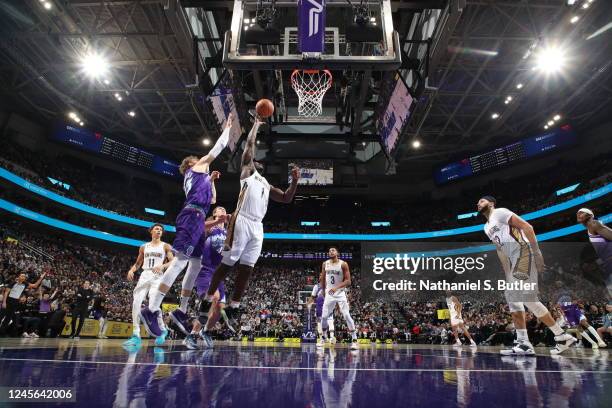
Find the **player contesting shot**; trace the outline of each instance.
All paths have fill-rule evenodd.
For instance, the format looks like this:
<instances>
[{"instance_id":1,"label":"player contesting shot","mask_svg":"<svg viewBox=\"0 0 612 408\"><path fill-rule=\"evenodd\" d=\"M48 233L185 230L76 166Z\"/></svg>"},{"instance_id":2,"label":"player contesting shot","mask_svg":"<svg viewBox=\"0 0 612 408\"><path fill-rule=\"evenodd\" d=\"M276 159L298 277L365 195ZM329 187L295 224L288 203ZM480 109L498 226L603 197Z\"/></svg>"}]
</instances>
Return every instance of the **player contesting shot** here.
<instances>
[{"instance_id":1,"label":"player contesting shot","mask_svg":"<svg viewBox=\"0 0 612 408\"><path fill-rule=\"evenodd\" d=\"M183 160L179 170L184 176L183 188L186 196L183 208L176 218L176 234L172 249L176 255L171 264L163 276L157 292L149 300L149 306L142 309L141 316L148 332L155 336L160 336L162 332L157 320L163 299L181 271L187 267L183 280L181 294L181 309L177 309L173 316L173 320L179 320L182 325L186 325L187 316L182 310L187 307L196 278L201 268L201 258L206 239L205 228L205 221L210 205L214 203L214 187L213 182L219 173L209 174L210 166L228 144L233 115L231 113L226 122L225 129L211 150L204 156L199 159L195 156L188 156Z\"/></svg>"},{"instance_id":2,"label":"player contesting shot","mask_svg":"<svg viewBox=\"0 0 612 408\"><path fill-rule=\"evenodd\" d=\"M266 214L269 199L281 203L291 203L295 194L300 174L299 170L296 166L291 170L292 178L291 183L285 191L270 185L257 169L262 170L261 166L254 161L257 133L260 127L264 123L258 115L247 138L241 161L240 191L235 211L231 217L221 263L213 274L207 294L202 300L200 308L200 315L202 319L202 325L206 327L205 321L215 293L220 285L234 265L238 262L237 275L233 292L229 304L225 310L231 326L239 327L235 322L239 314L240 301L244 293L251 274L261 252L264 234L262 221ZM207 335L203 332L203 337Z\"/></svg>"},{"instance_id":3,"label":"player contesting shot","mask_svg":"<svg viewBox=\"0 0 612 408\"><path fill-rule=\"evenodd\" d=\"M544 271L544 261L533 227L519 216L505 208L496 208L496 199L488 195L481 198L477 204L477 210L488 220L484 225L484 231L490 240L494 243L508 283L515 283L521 281L526 281L533 285L534 290L524 291L505 290L505 295L511 313L517 336L517 341L511 349L499 351L504 355L536 355L527 334L525 316L525 306L554 333L556 344L551 350L551 354L559 354L568 349L576 340L573 336L569 335L558 325L545 306L539 301L537 286L537 275Z\"/></svg>"}]
</instances>

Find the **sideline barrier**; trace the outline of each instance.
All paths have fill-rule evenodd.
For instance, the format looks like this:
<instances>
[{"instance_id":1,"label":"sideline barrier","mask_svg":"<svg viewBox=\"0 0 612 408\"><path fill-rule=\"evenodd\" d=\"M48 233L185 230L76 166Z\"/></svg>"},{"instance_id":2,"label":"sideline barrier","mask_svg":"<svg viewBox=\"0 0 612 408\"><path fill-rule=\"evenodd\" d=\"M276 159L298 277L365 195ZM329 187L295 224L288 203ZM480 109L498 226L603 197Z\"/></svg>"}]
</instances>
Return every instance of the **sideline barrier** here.
<instances>
[{"instance_id":1,"label":"sideline barrier","mask_svg":"<svg viewBox=\"0 0 612 408\"><path fill-rule=\"evenodd\" d=\"M110 338L129 338L132 334L132 323L111 321L107 321L105 326L104 335ZM86 318L81 331L80 336L85 337L97 337L99 330L99 324L98 320ZM69 336L71 332L71 327L72 317L68 316L63 319L66 323L61 334L65 336ZM148 338L150 337L142 324L140 332L142 338Z\"/></svg>"}]
</instances>

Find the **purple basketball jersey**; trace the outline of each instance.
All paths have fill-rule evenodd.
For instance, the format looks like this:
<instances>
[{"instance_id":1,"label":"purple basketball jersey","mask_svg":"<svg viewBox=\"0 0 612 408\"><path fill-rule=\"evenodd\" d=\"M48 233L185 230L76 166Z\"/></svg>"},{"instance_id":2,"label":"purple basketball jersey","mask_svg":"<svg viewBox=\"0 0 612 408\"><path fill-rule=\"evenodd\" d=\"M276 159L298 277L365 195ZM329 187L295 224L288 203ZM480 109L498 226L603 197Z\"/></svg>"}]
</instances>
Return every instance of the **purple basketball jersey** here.
<instances>
[{"instance_id":1,"label":"purple basketball jersey","mask_svg":"<svg viewBox=\"0 0 612 408\"><path fill-rule=\"evenodd\" d=\"M184 204L184 206L194 206L199 207L203 210L205 214L208 212L212 199L212 186L210 178L208 174L195 172L191 169L188 169L185 173L183 186L186 197Z\"/></svg>"},{"instance_id":2,"label":"purple basketball jersey","mask_svg":"<svg viewBox=\"0 0 612 408\"><path fill-rule=\"evenodd\" d=\"M578 306L574 304L566 304L560 306L564 314L566 319L571 326L575 326L579 325L580 321L583 317L582 313Z\"/></svg>"},{"instance_id":3,"label":"purple basketball jersey","mask_svg":"<svg viewBox=\"0 0 612 408\"><path fill-rule=\"evenodd\" d=\"M198 276L196 279L196 287L198 295L201 296L207 292L212 276L222 259L222 252L227 232L224 227L215 227L210 230L205 242L204 245L202 257L202 267ZM224 283L222 281L218 287L222 300L225 296Z\"/></svg>"}]
</instances>

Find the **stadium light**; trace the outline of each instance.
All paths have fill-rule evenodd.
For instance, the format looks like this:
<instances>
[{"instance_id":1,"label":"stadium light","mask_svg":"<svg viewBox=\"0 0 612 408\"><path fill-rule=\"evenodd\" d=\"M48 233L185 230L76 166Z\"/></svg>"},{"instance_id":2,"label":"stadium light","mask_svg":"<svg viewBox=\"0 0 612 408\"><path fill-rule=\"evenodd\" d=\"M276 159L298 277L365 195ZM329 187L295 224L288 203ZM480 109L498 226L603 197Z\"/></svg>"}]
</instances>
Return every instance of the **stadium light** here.
<instances>
[{"instance_id":1,"label":"stadium light","mask_svg":"<svg viewBox=\"0 0 612 408\"><path fill-rule=\"evenodd\" d=\"M204 141L203 142L204 146L209 146L211 142L210 143L210 139L206 138L202 140Z\"/></svg>"},{"instance_id":2,"label":"stadium light","mask_svg":"<svg viewBox=\"0 0 612 408\"><path fill-rule=\"evenodd\" d=\"M544 125L544 129L548 129L550 127L548 125Z\"/></svg>"},{"instance_id":3,"label":"stadium light","mask_svg":"<svg viewBox=\"0 0 612 408\"><path fill-rule=\"evenodd\" d=\"M555 122L551 120L547 122L548 127L549 126L552 126L554 123Z\"/></svg>"},{"instance_id":4,"label":"stadium light","mask_svg":"<svg viewBox=\"0 0 612 408\"><path fill-rule=\"evenodd\" d=\"M46 10L50 10L52 8L52 4L49 2L45 2L44 1L43 6Z\"/></svg>"},{"instance_id":5,"label":"stadium light","mask_svg":"<svg viewBox=\"0 0 612 408\"><path fill-rule=\"evenodd\" d=\"M79 124L80 126L84 126L84 122L81 121Z\"/></svg>"},{"instance_id":6,"label":"stadium light","mask_svg":"<svg viewBox=\"0 0 612 408\"><path fill-rule=\"evenodd\" d=\"M104 84L108 85L110 84L110 80L106 78L106 80L105 78L103 82L105 83Z\"/></svg>"},{"instance_id":7,"label":"stadium light","mask_svg":"<svg viewBox=\"0 0 612 408\"><path fill-rule=\"evenodd\" d=\"M554 73L559 71L563 68L565 61L565 57L563 52L560 48L556 47L550 47L543 50L538 54L535 67L536 69L544 72L549 74Z\"/></svg>"},{"instance_id":8,"label":"stadium light","mask_svg":"<svg viewBox=\"0 0 612 408\"><path fill-rule=\"evenodd\" d=\"M420 148L421 146L421 142L418 140L414 140L412 144L412 147L416 149Z\"/></svg>"},{"instance_id":9,"label":"stadium light","mask_svg":"<svg viewBox=\"0 0 612 408\"><path fill-rule=\"evenodd\" d=\"M74 120L75 120L77 116L75 112L71 112L68 114L69 118L70 118Z\"/></svg>"},{"instance_id":10,"label":"stadium light","mask_svg":"<svg viewBox=\"0 0 612 408\"><path fill-rule=\"evenodd\" d=\"M131 118L132 116L132 118L136 116L136 115L135 111L131 110L127 113Z\"/></svg>"},{"instance_id":11,"label":"stadium light","mask_svg":"<svg viewBox=\"0 0 612 408\"><path fill-rule=\"evenodd\" d=\"M109 66L108 62L102 55L95 53L90 53L85 56L82 61L82 67L87 75L93 78L97 78L105 74L108 70Z\"/></svg>"},{"instance_id":12,"label":"stadium light","mask_svg":"<svg viewBox=\"0 0 612 408\"><path fill-rule=\"evenodd\" d=\"M496 119L499 118L500 115L497 113L493 113L491 116L492 119Z\"/></svg>"},{"instance_id":13,"label":"stadium light","mask_svg":"<svg viewBox=\"0 0 612 408\"><path fill-rule=\"evenodd\" d=\"M524 85L522 83L518 83L516 86L517 89L522 89Z\"/></svg>"},{"instance_id":14,"label":"stadium light","mask_svg":"<svg viewBox=\"0 0 612 408\"><path fill-rule=\"evenodd\" d=\"M561 116L558 114L556 114L553 118L554 121L557 121L561 119Z\"/></svg>"},{"instance_id":15,"label":"stadium light","mask_svg":"<svg viewBox=\"0 0 612 408\"><path fill-rule=\"evenodd\" d=\"M574 16L570 19L570 23L575 24L579 19L579 17L578 16Z\"/></svg>"},{"instance_id":16,"label":"stadium light","mask_svg":"<svg viewBox=\"0 0 612 408\"><path fill-rule=\"evenodd\" d=\"M582 8L584 9L588 9L590 7L590 3L589 2L585 2L584 4L583 2Z\"/></svg>"}]
</instances>

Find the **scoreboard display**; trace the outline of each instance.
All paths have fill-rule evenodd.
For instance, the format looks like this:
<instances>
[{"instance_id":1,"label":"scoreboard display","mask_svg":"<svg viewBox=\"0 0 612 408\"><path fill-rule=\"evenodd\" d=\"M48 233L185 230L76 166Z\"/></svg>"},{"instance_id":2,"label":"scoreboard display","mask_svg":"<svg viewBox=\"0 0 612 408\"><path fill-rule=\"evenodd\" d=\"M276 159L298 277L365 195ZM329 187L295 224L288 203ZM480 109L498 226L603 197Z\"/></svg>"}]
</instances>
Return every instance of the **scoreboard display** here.
<instances>
[{"instance_id":1,"label":"scoreboard display","mask_svg":"<svg viewBox=\"0 0 612 408\"><path fill-rule=\"evenodd\" d=\"M101 133L78 127L67 124L57 124L54 129L50 139L72 145L84 150L108 157L116 161L126 163L161 174L172 177L180 177L178 163L172 161L157 155L153 154L103 135Z\"/></svg>"},{"instance_id":2,"label":"scoreboard display","mask_svg":"<svg viewBox=\"0 0 612 408\"><path fill-rule=\"evenodd\" d=\"M409 92L408 88L401 77L399 73L396 72L390 94L388 97L388 104L380 116L380 118L377 122L377 130L379 134L381 143L384 148L387 155L391 155L397 145L400 136L403 129L410 117L410 111L413 101L413 99ZM381 95L382 100L387 99Z\"/></svg>"},{"instance_id":3,"label":"scoreboard display","mask_svg":"<svg viewBox=\"0 0 612 408\"><path fill-rule=\"evenodd\" d=\"M438 184L444 184L456 180L505 167L507 165L565 147L573 145L577 143L577 138L575 133L569 125L567 125L549 132L521 140L508 145L475 155L453 162L447 164L435 170L434 175L435 182Z\"/></svg>"}]
</instances>

